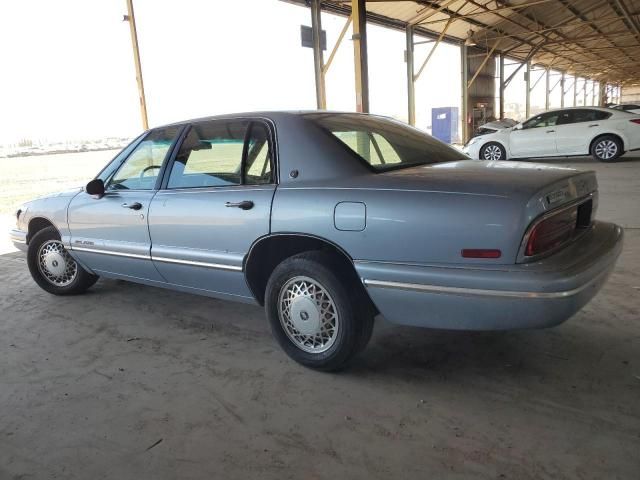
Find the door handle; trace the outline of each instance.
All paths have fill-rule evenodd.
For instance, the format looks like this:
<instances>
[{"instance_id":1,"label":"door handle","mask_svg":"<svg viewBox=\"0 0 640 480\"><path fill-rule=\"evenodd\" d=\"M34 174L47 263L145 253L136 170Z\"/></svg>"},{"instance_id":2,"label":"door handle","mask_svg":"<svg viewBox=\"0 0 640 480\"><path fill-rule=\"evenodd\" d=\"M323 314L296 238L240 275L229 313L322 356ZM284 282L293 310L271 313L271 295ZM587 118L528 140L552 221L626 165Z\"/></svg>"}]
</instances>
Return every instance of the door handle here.
<instances>
[{"instance_id":1,"label":"door handle","mask_svg":"<svg viewBox=\"0 0 640 480\"><path fill-rule=\"evenodd\" d=\"M553 133L556 131L554 130L547 130L546 133Z\"/></svg>"},{"instance_id":2,"label":"door handle","mask_svg":"<svg viewBox=\"0 0 640 480\"><path fill-rule=\"evenodd\" d=\"M243 201L237 202L226 202L225 205L227 207L232 207L239 208L243 210L248 210L254 207L254 202L246 200Z\"/></svg>"},{"instance_id":3,"label":"door handle","mask_svg":"<svg viewBox=\"0 0 640 480\"><path fill-rule=\"evenodd\" d=\"M128 208L134 210L139 210L142 208L142 204L138 203L140 202L135 202L130 204L126 203L123 203L121 206L124 208Z\"/></svg>"},{"instance_id":4,"label":"door handle","mask_svg":"<svg viewBox=\"0 0 640 480\"><path fill-rule=\"evenodd\" d=\"M590 127L588 128L595 127L599 126L599 124L592 124L588 126Z\"/></svg>"}]
</instances>

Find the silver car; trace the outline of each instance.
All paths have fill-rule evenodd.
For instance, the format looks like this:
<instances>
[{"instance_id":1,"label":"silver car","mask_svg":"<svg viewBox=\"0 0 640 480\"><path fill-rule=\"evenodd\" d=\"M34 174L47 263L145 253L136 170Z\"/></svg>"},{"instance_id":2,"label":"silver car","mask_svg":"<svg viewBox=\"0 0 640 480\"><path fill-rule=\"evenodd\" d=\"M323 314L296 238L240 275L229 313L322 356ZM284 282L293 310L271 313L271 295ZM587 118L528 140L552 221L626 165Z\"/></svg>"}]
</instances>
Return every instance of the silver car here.
<instances>
[{"instance_id":1,"label":"silver car","mask_svg":"<svg viewBox=\"0 0 640 480\"><path fill-rule=\"evenodd\" d=\"M274 334L286 353L305 366L325 370L338 370L367 345L377 313L397 324L443 329L492 330L549 327L566 320L588 302L605 282L622 248L623 229L613 224L593 220L599 199L595 173L538 164L474 160L418 130L391 119L361 114L321 112L267 112L205 118L148 130L117 155L87 186L28 202L17 211L17 225L11 233L14 243L27 253L29 269L35 281L48 292L61 295L82 293L101 276L264 306Z\"/></svg>"}]
</instances>

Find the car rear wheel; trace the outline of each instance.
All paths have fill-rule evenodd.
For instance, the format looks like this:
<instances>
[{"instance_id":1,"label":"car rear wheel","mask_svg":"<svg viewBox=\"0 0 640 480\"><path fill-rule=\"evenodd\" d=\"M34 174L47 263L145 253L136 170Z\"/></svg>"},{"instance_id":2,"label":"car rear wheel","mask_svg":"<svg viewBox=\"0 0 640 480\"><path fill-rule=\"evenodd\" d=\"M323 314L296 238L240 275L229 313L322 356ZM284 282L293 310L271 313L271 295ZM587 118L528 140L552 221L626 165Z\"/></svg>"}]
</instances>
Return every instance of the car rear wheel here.
<instances>
[{"instance_id":1,"label":"car rear wheel","mask_svg":"<svg viewBox=\"0 0 640 480\"><path fill-rule=\"evenodd\" d=\"M363 301L360 294L354 294L354 288L341 279L349 276L339 274L339 264L328 254L314 250L288 258L275 268L266 287L265 308L273 334L283 349L292 359L305 366L324 371L334 371L344 368L356 353L364 348L371 336L373 325L373 313Z\"/></svg>"},{"instance_id":2,"label":"car rear wheel","mask_svg":"<svg viewBox=\"0 0 640 480\"><path fill-rule=\"evenodd\" d=\"M57 295L66 295L83 293L97 281L98 277L84 270L71 256L64 247L57 230L53 227L47 227L36 233L29 243L27 258L28 267L33 278L40 287L50 293Z\"/></svg>"},{"instance_id":3,"label":"car rear wheel","mask_svg":"<svg viewBox=\"0 0 640 480\"><path fill-rule=\"evenodd\" d=\"M621 142L616 136L607 135L599 138L592 144L591 151L591 155L597 160L604 162L613 162L623 154L623 147Z\"/></svg>"},{"instance_id":4,"label":"car rear wheel","mask_svg":"<svg viewBox=\"0 0 640 480\"><path fill-rule=\"evenodd\" d=\"M498 143L494 142L490 142L483 146L480 151L480 159L482 160L497 161L506 159L506 152L504 148Z\"/></svg>"}]
</instances>

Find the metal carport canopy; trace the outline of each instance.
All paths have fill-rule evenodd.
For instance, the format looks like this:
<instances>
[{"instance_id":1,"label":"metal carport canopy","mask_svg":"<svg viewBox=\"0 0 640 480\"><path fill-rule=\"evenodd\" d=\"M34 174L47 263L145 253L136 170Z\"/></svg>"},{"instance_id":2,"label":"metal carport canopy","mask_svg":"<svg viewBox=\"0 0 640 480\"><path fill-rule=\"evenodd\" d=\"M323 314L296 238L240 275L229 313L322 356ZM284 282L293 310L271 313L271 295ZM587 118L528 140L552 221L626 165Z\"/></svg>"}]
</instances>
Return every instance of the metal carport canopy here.
<instances>
[{"instance_id":1,"label":"metal carport canopy","mask_svg":"<svg viewBox=\"0 0 640 480\"><path fill-rule=\"evenodd\" d=\"M443 41L460 44L466 41L495 54L501 54L522 62L528 62L605 83L616 83L624 85L640 84L640 1L634 0L422 0L410 1L368 0L366 4L367 22L402 30L412 25L415 34L433 38L442 37ZM321 5L322 10L347 16L351 15L352 0L322 0ZM284 0L289 2L308 6L312 3L308 0Z\"/></svg>"}]
</instances>

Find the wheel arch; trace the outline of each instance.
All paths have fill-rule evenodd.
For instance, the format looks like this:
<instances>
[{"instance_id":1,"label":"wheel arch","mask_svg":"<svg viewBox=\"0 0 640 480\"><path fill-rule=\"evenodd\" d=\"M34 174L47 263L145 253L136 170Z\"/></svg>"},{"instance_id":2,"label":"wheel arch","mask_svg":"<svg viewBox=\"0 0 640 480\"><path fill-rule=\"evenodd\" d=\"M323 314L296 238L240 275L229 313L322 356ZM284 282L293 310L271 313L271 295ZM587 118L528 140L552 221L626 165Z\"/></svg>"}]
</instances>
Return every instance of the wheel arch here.
<instances>
[{"instance_id":1,"label":"wheel arch","mask_svg":"<svg viewBox=\"0 0 640 480\"><path fill-rule=\"evenodd\" d=\"M365 295L370 300L362 283L356 272L354 262L350 255L338 245L331 241L315 235L291 232L272 234L262 237L254 242L244 260L243 269L248 287L260 305L264 305L266 285L275 267L286 259L298 254L310 251L323 251L331 254L335 259L338 267L344 269L343 271L353 283L361 288Z\"/></svg>"},{"instance_id":2,"label":"wheel arch","mask_svg":"<svg viewBox=\"0 0 640 480\"><path fill-rule=\"evenodd\" d=\"M607 132L603 133L599 133L590 141L587 154L590 155L593 147L596 141L601 138L605 136L611 136L617 138L621 142L623 151L621 155L628 150L626 148L627 143L624 137L618 133L612 133Z\"/></svg>"},{"instance_id":3,"label":"wheel arch","mask_svg":"<svg viewBox=\"0 0 640 480\"><path fill-rule=\"evenodd\" d=\"M500 146L503 150L505 154L505 159L503 160L507 160L511 157L510 152L506 145L504 141L496 139L490 139L486 141L480 146L480 147L478 151L478 156L481 161L482 159L482 152L485 147L490 144L494 143Z\"/></svg>"},{"instance_id":4,"label":"wheel arch","mask_svg":"<svg viewBox=\"0 0 640 480\"><path fill-rule=\"evenodd\" d=\"M39 231L49 227L57 228L52 221L45 217L41 216L35 216L30 219L28 223L26 242L28 244L35 234L36 235Z\"/></svg>"}]
</instances>

